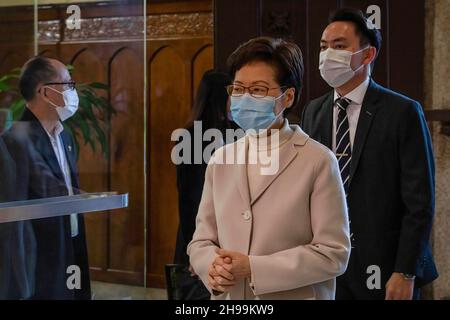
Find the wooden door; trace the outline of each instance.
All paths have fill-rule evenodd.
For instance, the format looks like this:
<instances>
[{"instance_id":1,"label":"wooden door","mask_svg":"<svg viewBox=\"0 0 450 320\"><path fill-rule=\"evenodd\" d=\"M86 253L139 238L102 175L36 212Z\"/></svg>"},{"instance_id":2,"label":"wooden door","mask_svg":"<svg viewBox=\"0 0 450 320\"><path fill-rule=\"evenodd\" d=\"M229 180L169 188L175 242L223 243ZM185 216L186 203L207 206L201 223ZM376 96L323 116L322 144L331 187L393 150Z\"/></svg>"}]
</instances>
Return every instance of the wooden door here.
<instances>
[{"instance_id":1,"label":"wooden door","mask_svg":"<svg viewBox=\"0 0 450 320\"><path fill-rule=\"evenodd\" d=\"M148 176L148 194L147 198L149 211L148 230L148 278L147 285L151 287L164 287L164 265L173 262L178 224L178 196L176 184L176 171L170 157L173 144L171 137L173 130L184 127L189 117L195 90L204 72L213 67L213 44L212 3L208 1L193 1L174 5L169 3L158 6L151 6L149 12L157 12L161 16L150 21L150 31L147 44L148 56L148 95L149 99L148 118L148 148L147 152L149 161ZM157 23L157 18L161 23Z\"/></svg>"}]
</instances>

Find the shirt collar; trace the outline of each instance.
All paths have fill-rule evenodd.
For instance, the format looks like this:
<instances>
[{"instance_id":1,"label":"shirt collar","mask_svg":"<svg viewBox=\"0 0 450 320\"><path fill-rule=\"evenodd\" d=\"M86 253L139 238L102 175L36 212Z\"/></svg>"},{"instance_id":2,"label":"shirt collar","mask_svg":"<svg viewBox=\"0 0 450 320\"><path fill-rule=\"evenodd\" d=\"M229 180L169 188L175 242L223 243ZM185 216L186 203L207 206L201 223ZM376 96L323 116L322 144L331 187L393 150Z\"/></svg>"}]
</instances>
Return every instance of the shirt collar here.
<instances>
[{"instance_id":1,"label":"shirt collar","mask_svg":"<svg viewBox=\"0 0 450 320\"><path fill-rule=\"evenodd\" d=\"M364 81L357 87L346 95L344 97L349 99L354 103L358 105L362 105L363 100L369 86L370 80L369 76L365 81ZM341 97L340 96L335 89L334 94L334 101Z\"/></svg>"},{"instance_id":2,"label":"shirt collar","mask_svg":"<svg viewBox=\"0 0 450 320\"><path fill-rule=\"evenodd\" d=\"M56 138L63 132L64 128L61 122L59 121L58 121L54 129L54 130L53 134L50 133L44 128L48 135L52 138Z\"/></svg>"}]
</instances>

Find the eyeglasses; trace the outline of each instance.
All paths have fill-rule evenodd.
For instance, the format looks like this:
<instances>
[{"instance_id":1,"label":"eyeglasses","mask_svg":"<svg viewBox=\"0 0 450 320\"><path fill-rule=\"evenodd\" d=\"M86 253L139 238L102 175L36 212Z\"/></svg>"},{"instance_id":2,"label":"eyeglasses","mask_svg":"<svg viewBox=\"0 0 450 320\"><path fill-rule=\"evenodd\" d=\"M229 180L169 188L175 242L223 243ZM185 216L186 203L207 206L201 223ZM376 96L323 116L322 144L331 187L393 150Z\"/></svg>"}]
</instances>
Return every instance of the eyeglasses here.
<instances>
[{"instance_id":1,"label":"eyeglasses","mask_svg":"<svg viewBox=\"0 0 450 320\"><path fill-rule=\"evenodd\" d=\"M69 81L67 82L51 82L43 84L45 85L61 85L68 86L66 87L70 89L70 90L74 90L76 87L76 82L74 81Z\"/></svg>"},{"instance_id":2,"label":"eyeglasses","mask_svg":"<svg viewBox=\"0 0 450 320\"><path fill-rule=\"evenodd\" d=\"M269 90L276 89L283 89L286 87L277 87L271 88L264 86L259 85L255 85L247 87L241 85L234 84L226 86L227 94L233 97L239 97L244 95L246 91L247 90L252 97L259 98L263 98L267 96L269 91Z\"/></svg>"}]
</instances>

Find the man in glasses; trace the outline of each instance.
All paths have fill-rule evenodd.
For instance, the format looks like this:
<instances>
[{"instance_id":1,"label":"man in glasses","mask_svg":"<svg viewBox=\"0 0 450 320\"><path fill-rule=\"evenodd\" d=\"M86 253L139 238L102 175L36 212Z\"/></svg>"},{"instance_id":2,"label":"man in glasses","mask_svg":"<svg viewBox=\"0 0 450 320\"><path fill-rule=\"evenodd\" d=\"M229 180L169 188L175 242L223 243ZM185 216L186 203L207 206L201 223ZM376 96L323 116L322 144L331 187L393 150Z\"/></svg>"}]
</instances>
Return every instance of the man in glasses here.
<instances>
[{"instance_id":1,"label":"man in glasses","mask_svg":"<svg viewBox=\"0 0 450 320\"><path fill-rule=\"evenodd\" d=\"M17 183L20 187L21 200L63 196L76 194L78 189L78 181L76 161L73 139L64 128L62 123L74 115L78 107L78 97L74 83L65 65L57 60L37 56L31 59L23 67L19 82L20 91L26 102L26 107L20 121L4 134L3 139L17 167ZM39 219L31 221L36 243L35 285L33 299L91 299L87 251L83 217L74 213L67 216ZM36 163L36 158L41 159L39 167L34 166L30 168L29 164Z\"/></svg>"}]
</instances>

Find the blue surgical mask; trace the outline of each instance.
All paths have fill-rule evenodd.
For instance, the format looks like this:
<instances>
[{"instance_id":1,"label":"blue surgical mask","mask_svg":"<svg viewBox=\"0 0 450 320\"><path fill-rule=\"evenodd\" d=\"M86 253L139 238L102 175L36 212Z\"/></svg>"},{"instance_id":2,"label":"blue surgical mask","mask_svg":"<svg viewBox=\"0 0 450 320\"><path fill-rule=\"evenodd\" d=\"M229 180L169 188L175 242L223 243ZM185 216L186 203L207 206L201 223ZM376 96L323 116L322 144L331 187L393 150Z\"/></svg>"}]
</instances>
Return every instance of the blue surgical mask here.
<instances>
[{"instance_id":1,"label":"blue surgical mask","mask_svg":"<svg viewBox=\"0 0 450 320\"><path fill-rule=\"evenodd\" d=\"M261 130L268 129L282 113L284 109L277 115L275 115L274 111L276 100L285 94L283 94L277 98L271 96L267 96L263 98L256 98L247 93L239 97L235 97L231 96L231 106L230 108L233 120L244 130L254 129L255 130Z\"/></svg>"}]
</instances>

